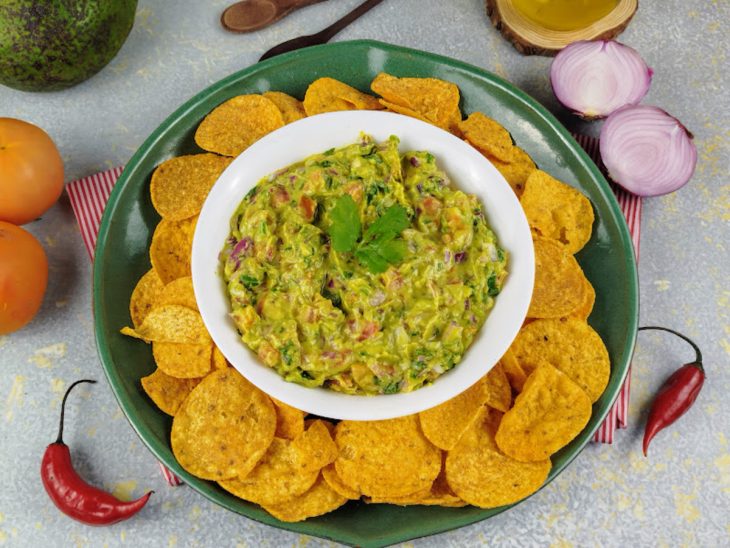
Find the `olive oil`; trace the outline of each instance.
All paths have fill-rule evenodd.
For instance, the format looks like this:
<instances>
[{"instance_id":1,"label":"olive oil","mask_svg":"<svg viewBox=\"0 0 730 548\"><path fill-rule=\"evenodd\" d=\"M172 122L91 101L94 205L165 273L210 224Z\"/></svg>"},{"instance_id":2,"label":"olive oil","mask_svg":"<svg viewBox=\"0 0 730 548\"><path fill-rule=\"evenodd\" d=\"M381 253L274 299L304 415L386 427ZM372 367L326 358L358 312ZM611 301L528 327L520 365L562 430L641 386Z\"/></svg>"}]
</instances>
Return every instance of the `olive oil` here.
<instances>
[{"instance_id":1,"label":"olive oil","mask_svg":"<svg viewBox=\"0 0 730 548\"><path fill-rule=\"evenodd\" d=\"M618 5L618 0L513 0L514 7L521 13L536 24L549 29L559 31L573 31L585 28L609 14Z\"/></svg>"}]
</instances>

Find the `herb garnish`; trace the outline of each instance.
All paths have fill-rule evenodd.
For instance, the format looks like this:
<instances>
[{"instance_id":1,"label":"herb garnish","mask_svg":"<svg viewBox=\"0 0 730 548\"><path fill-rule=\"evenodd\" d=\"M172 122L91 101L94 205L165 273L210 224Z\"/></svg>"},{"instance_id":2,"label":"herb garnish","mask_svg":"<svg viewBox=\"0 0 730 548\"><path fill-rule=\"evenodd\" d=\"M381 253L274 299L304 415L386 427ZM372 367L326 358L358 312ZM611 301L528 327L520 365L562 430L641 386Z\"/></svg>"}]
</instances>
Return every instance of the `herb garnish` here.
<instances>
[{"instance_id":1,"label":"herb garnish","mask_svg":"<svg viewBox=\"0 0 730 548\"><path fill-rule=\"evenodd\" d=\"M361 239L362 227L357 206L351 195L347 194L340 197L330 213L330 217L332 222L328 230L334 250L341 253L352 252L361 264L372 273L382 273L387 269L389 264L395 264L403 259L406 253L406 242L395 238L410 224L405 208L399 205L392 205L366 229Z\"/></svg>"}]
</instances>

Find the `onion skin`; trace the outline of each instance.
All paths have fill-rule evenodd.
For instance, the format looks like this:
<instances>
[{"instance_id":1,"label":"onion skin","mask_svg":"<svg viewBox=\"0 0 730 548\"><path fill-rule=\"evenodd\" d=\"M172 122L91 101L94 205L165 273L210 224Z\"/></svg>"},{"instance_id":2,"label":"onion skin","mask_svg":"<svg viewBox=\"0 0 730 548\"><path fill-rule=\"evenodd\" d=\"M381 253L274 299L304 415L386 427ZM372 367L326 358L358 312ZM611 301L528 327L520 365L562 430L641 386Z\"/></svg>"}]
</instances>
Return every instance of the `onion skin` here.
<instances>
[{"instance_id":1,"label":"onion skin","mask_svg":"<svg viewBox=\"0 0 730 548\"><path fill-rule=\"evenodd\" d=\"M697 150L691 133L676 119L658 107L643 105L622 107L609 116L601 129L599 143L601 157L611 179L628 191L639 196L659 196L675 191L686 184L694 172L697 161Z\"/></svg>"},{"instance_id":2,"label":"onion skin","mask_svg":"<svg viewBox=\"0 0 730 548\"><path fill-rule=\"evenodd\" d=\"M612 40L575 41L560 51L552 62L550 70L550 80L555 95L559 102L579 116L588 119L604 118L623 106L637 104L641 101L648 91L651 83L653 71L633 48Z\"/></svg>"}]
</instances>

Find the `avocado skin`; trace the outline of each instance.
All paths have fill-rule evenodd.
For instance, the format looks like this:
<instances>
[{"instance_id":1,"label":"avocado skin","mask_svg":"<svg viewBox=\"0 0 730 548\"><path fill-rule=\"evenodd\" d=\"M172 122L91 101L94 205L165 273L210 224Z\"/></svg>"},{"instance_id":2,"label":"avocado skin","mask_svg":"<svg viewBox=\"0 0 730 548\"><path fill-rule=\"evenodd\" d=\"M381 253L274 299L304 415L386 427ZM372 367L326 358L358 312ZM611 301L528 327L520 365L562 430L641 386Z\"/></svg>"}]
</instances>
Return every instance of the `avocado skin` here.
<instances>
[{"instance_id":1,"label":"avocado skin","mask_svg":"<svg viewBox=\"0 0 730 548\"><path fill-rule=\"evenodd\" d=\"M100 70L113 59L125 41L133 25L138 0L0 0L0 84L26 91L48 91L64 89L84 81Z\"/></svg>"}]
</instances>

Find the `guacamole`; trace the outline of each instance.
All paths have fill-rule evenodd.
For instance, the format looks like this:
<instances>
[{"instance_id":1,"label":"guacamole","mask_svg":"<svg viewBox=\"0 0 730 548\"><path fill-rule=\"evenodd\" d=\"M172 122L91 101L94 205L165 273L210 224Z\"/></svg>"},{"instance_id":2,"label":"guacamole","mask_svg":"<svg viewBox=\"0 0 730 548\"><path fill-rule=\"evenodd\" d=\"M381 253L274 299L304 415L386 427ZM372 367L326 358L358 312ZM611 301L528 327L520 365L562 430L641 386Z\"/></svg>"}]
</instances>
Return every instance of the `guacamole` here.
<instances>
[{"instance_id":1,"label":"guacamole","mask_svg":"<svg viewBox=\"0 0 730 548\"><path fill-rule=\"evenodd\" d=\"M458 364L484 322L507 275L507 256L489 227L478 199L453 187L431 153L420 151L399 154L397 136L379 144L363 134L357 143L309 157L260 181L244 198L231 220L231 232L220 258L234 320L243 341L265 363L289 381L313 387L322 386L349 394L386 394L411 391L428 384Z\"/></svg>"}]
</instances>

